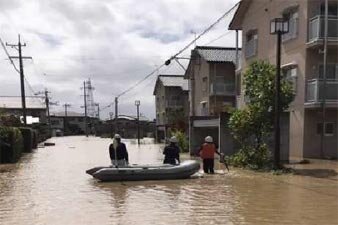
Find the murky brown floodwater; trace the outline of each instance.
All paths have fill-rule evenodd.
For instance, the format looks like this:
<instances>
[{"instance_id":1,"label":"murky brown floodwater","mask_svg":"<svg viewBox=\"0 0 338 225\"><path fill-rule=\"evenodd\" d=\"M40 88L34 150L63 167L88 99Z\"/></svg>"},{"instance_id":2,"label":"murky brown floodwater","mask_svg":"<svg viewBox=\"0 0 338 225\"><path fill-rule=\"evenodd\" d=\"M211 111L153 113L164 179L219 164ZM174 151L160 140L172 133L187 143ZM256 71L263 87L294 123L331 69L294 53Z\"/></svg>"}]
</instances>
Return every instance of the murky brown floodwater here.
<instances>
[{"instance_id":1,"label":"murky brown floodwater","mask_svg":"<svg viewBox=\"0 0 338 225\"><path fill-rule=\"evenodd\" d=\"M197 179L170 181L162 181L103 183L93 180L91 176L85 174L85 170L92 167L109 163L107 147L109 143L108 139L77 137L64 137L52 139L57 143L55 147L40 148L32 154L25 155L21 162L15 165L0 166L0 224L9 225L29 225L56 224L60 225L115 224L257 224L338 224L338 181L327 177L319 178L291 175L276 176L264 173L260 174L237 170L226 174L212 175ZM152 145L143 145L140 149L130 143L128 144L131 163L148 163L160 161L162 156L159 151L160 146Z\"/></svg>"}]
</instances>

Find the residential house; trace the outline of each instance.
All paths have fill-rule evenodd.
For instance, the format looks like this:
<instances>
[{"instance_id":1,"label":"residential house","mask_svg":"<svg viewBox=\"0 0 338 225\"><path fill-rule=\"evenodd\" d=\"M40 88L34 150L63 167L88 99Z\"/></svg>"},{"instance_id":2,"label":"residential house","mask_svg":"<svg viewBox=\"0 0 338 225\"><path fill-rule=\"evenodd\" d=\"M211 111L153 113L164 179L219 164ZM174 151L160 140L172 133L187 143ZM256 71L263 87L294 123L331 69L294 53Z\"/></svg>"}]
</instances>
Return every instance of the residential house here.
<instances>
[{"instance_id":1,"label":"residential house","mask_svg":"<svg viewBox=\"0 0 338 225\"><path fill-rule=\"evenodd\" d=\"M119 115L117 119L118 120L113 119L109 120L96 124L95 129L97 137L98 136L106 136L111 135L115 133L115 125L116 127L116 133L120 134L123 138L137 138L138 121L136 116ZM155 135L155 122L150 120L144 116L140 115L139 120L139 124L140 138L147 137L154 137Z\"/></svg>"},{"instance_id":2,"label":"residential house","mask_svg":"<svg viewBox=\"0 0 338 225\"><path fill-rule=\"evenodd\" d=\"M234 151L232 138L227 127L227 121L229 117L227 113L230 108L234 108L236 103L235 82L235 71L236 63L239 59L240 49L223 47L197 46L191 53L191 58L186 71L185 77L189 82L190 121L189 126L190 148L191 154L203 143L206 136L212 136L215 142L219 144L221 151L230 155Z\"/></svg>"},{"instance_id":3,"label":"residential house","mask_svg":"<svg viewBox=\"0 0 338 225\"><path fill-rule=\"evenodd\" d=\"M50 113L50 116L52 132L53 136L55 136L57 132L58 133L62 133L64 135L76 135L85 134L86 129L85 124L85 116L81 113L73 112L69 111L66 116L64 112L54 112ZM94 126L98 121L98 119L96 118L87 117L87 125L88 133L90 134L94 134L95 132Z\"/></svg>"},{"instance_id":4,"label":"residential house","mask_svg":"<svg viewBox=\"0 0 338 225\"><path fill-rule=\"evenodd\" d=\"M174 129L178 129L182 130L186 132L188 131L188 123L187 123L189 115L188 88L188 81L184 79L184 75L159 75L156 82L153 94L155 96L156 114L156 137L158 141L166 139L170 135L170 131Z\"/></svg>"},{"instance_id":5,"label":"residential house","mask_svg":"<svg viewBox=\"0 0 338 225\"><path fill-rule=\"evenodd\" d=\"M46 109L46 105L44 101L44 98L33 96L26 96L25 101L26 99L26 110L27 124L38 123L47 123ZM22 114L23 116L21 97L17 96L0 96L0 113L3 113L16 116L21 118L22 121Z\"/></svg>"},{"instance_id":6,"label":"residential house","mask_svg":"<svg viewBox=\"0 0 338 225\"><path fill-rule=\"evenodd\" d=\"M242 80L241 75L253 60L267 60L272 64L276 64L276 49L277 37L270 34L270 21L275 18L284 18L289 21L289 33L283 35L282 40L281 66L284 73L293 84L295 98L281 122L281 139L282 159L296 159L308 157L338 157L338 138L337 134L338 106L338 0L329 0L328 40L327 69L327 79L325 91L325 132L322 140L323 120L322 105L324 97L323 67L324 8L325 0L262 0L258 1L248 0L242 0L230 25L229 29L242 31L242 46L244 53L241 58L241 67L238 71L238 80ZM245 104L244 87L241 87L238 97L238 105L241 109Z\"/></svg>"}]
</instances>

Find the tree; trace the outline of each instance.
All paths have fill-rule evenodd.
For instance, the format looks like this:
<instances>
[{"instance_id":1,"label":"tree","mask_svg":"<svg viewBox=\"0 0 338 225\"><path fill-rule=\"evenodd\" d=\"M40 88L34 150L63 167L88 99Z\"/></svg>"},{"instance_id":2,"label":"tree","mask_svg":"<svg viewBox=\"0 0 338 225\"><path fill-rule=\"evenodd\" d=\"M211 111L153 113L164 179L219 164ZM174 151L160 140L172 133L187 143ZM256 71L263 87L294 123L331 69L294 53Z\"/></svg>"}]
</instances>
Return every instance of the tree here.
<instances>
[{"instance_id":1,"label":"tree","mask_svg":"<svg viewBox=\"0 0 338 225\"><path fill-rule=\"evenodd\" d=\"M264 165L269 158L267 148L266 138L273 130L274 101L275 93L275 81L276 70L274 66L264 61L256 61L251 64L244 74L243 80L243 84L245 88L245 96L248 100L247 106L243 109L234 110L229 120L229 127L234 138L240 144L240 151L234 157L234 159L239 159L241 167L249 165L256 168L264 166ZM291 83L283 75L281 82L281 103L280 108L284 111L288 108L294 97Z\"/></svg>"}]
</instances>

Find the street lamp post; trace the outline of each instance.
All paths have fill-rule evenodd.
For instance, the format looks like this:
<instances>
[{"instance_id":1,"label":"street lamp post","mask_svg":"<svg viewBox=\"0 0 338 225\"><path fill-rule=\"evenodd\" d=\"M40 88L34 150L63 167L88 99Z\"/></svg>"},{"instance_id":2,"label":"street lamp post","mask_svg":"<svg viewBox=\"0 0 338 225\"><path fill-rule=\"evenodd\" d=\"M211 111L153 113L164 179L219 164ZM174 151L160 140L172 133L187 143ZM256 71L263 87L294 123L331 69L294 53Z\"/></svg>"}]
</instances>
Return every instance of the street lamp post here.
<instances>
[{"instance_id":1,"label":"street lamp post","mask_svg":"<svg viewBox=\"0 0 338 225\"><path fill-rule=\"evenodd\" d=\"M138 145L140 145L140 128L139 123L140 125L139 120L139 112L140 100L136 100L135 103L136 108L137 106L137 131Z\"/></svg>"},{"instance_id":2,"label":"street lamp post","mask_svg":"<svg viewBox=\"0 0 338 225\"><path fill-rule=\"evenodd\" d=\"M271 21L270 26L270 33L273 35L277 35L277 45L276 64L275 91L275 95L274 118L274 153L274 165L275 169L281 168L280 167L280 110L281 112L280 105L280 82L281 78L280 74L281 70L281 43L282 35L289 32L289 26L288 21L283 18L276 18Z\"/></svg>"}]
</instances>

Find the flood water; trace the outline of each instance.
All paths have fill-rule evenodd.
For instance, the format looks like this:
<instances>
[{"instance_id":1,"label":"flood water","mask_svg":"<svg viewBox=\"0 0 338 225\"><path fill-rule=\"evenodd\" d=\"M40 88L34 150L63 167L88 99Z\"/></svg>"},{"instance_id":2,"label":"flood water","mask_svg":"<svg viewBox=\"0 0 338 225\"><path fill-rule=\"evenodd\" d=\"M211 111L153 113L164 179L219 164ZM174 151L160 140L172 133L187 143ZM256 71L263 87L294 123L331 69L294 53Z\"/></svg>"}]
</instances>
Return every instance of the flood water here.
<instances>
[{"instance_id":1,"label":"flood water","mask_svg":"<svg viewBox=\"0 0 338 225\"><path fill-rule=\"evenodd\" d=\"M183 180L163 181L127 182L106 183L98 182L85 173L86 169L101 165L108 165L110 161L108 151L109 139L77 137L63 137L51 139L57 146L36 149L34 153L25 155L19 164L11 165L0 165L0 224L9 225L32 225L53 224L57 225L122 224L237 224L338 224L338 180L325 175L321 177L315 177L310 174L277 176L266 173L256 173L238 170L233 170L228 173L205 176L201 178ZM149 163L162 161L162 156L160 150L161 146L152 144L145 144L139 148L131 142L127 142L131 163ZM221 165L217 165L216 169L224 170Z\"/></svg>"}]
</instances>

